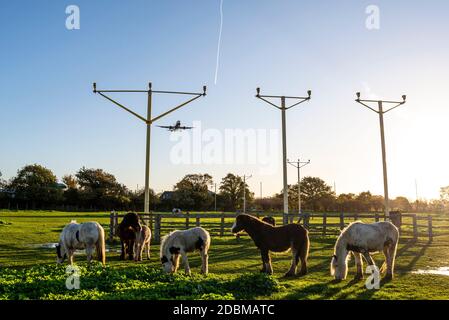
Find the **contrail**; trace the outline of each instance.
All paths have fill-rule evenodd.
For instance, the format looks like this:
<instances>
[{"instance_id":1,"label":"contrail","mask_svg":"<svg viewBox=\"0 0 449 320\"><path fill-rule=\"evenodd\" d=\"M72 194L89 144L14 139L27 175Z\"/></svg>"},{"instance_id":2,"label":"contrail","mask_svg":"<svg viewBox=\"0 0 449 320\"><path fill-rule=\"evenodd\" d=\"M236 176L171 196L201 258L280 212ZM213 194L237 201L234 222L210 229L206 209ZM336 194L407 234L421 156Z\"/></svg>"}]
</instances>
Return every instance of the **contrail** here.
<instances>
[{"instance_id":1,"label":"contrail","mask_svg":"<svg viewBox=\"0 0 449 320\"><path fill-rule=\"evenodd\" d=\"M223 4L224 0L221 0L220 5L220 28L218 41L217 52L216 62L215 79L215 84L217 84L218 71L219 65L220 49L222 32L223 22Z\"/></svg>"}]
</instances>

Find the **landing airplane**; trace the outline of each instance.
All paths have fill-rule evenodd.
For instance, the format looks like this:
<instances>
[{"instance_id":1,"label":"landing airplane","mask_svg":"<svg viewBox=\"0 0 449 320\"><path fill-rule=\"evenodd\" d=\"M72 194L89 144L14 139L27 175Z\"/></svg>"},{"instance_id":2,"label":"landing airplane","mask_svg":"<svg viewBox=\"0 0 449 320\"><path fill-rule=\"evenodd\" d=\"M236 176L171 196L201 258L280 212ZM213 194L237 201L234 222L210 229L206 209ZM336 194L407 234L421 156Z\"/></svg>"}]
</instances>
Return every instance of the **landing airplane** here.
<instances>
[{"instance_id":1,"label":"landing airplane","mask_svg":"<svg viewBox=\"0 0 449 320\"><path fill-rule=\"evenodd\" d=\"M181 126L181 122L178 120L174 126L157 126L159 127L167 129L172 132L180 130L193 129L194 127Z\"/></svg>"}]
</instances>

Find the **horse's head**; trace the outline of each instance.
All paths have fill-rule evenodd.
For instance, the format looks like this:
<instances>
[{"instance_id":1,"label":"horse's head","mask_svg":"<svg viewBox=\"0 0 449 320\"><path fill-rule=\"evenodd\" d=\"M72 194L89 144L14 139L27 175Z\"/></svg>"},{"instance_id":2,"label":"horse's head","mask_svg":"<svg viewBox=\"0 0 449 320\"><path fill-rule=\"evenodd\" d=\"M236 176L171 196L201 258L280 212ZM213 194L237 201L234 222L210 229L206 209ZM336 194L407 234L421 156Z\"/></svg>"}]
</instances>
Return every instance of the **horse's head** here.
<instances>
[{"instance_id":1,"label":"horse's head","mask_svg":"<svg viewBox=\"0 0 449 320\"><path fill-rule=\"evenodd\" d=\"M331 275L335 277L335 280L340 281L346 279L347 274L348 270L347 259L347 254L348 253L339 255L335 254L333 255L331 260L330 271Z\"/></svg>"},{"instance_id":2,"label":"horse's head","mask_svg":"<svg viewBox=\"0 0 449 320\"><path fill-rule=\"evenodd\" d=\"M56 248L57 258L57 263L61 264L62 263L63 263L67 256L65 251L60 244L58 244L54 247Z\"/></svg>"},{"instance_id":3,"label":"horse's head","mask_svg":"<svg viewBox=\"0 0 449 320\"><path fill-rule=\"evenodd\" d=\"M163 255L161 257L162 268L164 272L168 273L172 273L174 272L176 268L175 267L177 263L179 252L180 254L180 248L174 247L170 247L168 251Z\"/></svg>"},{"instance_id":4,"label":"horse's head","mask_svg":"<svg viewBox=\"0 0 449 320\"><path fill-rule=\"evenodd\" d=\"M135 213L133 212L129 212L124 216L122 221L121 224L126 227L132 228L134 232L140 232L141 228L141 225L139 221L139 216Z\"/></svg>"},{"instance_id":5,"label":"horse's head","mask_svg":"<svg viewBox=\"0 0 449 320\"><path fill-rule=\"evenodd\" d=\"M245 214L241 214L237 216L233 225L231 228L231 232L235 234L239 233L239 232L243 231L250 221L251 217L248 215Z\"/></svg>"},{"instance_id":6,"label":"horse's head","mask_svg":"<svg viewBox=\"0 0 449 320\"><path fill-rule=\"evenodd\" d=\"M277 225L276 224L276 222L274 218L270 216L266 216L261 219L262 221L267 223L273 226Z\"/></svg>"}]
</instances>

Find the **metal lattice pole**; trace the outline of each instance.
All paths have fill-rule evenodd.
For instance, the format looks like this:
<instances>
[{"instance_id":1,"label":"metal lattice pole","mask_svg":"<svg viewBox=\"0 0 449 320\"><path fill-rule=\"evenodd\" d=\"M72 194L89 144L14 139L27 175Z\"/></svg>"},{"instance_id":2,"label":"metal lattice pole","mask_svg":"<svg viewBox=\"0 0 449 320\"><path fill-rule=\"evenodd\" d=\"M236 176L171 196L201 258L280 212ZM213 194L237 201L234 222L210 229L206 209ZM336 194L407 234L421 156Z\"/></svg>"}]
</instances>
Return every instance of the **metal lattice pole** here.
<instances>
[{"instance_id":1,"label":"metal lattice pole","mask_svg":"<svg viewBox=\"0 0 449 320\"><path fill-rule=\"evenodd\" d=\"M364 100L360 99L360 92L356 93L357 98L355 101L361 104L366 107L372 111L376 112L379 116L380 132L381 139L382 161L383 173L384 195L385 218L389 218L390 209L389 206L388 181L387 170L386 155L386 151L384 129L384 114L406 103L406 95L402 96L403 101L374 100ZM384 104L393 104L394 106L386 110L382 109ZM379 109L377 110L369 106L368 103L376 103Z\"/></svg>"},{"instance_id":2,"label":"metal lattice pole","mask_svg":"<svg viewBox=\"0 0 449 320\"><path fill-rule=\"evenodd\" d=\"M148 86L148 90L97 90L96 83L93 83L93 92L99 94L103 97L141 120L145 123L147 128L146 133L146 141L145 186L144 213L149 213L150 202L149 195L150 158L151 136L151 124L176 110L201 97L206 95L206 86L203 86L203 92L201 93L170 91L160 91L152 90L152 83L150 82ZM147 93L147 116L143 117L135 112L114 100L104 93ZM189 95L194 97L163 113L153 118L152 117L152 94L168 94Z\"/></svg>"}]
</instances>

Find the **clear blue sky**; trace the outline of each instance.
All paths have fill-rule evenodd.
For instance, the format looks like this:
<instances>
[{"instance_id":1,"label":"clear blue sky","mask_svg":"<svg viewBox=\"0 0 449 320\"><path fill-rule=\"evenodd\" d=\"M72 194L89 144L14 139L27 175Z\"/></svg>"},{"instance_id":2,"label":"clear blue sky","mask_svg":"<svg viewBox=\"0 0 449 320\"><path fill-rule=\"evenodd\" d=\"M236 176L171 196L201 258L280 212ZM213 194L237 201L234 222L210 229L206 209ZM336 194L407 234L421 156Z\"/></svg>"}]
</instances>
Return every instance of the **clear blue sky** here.
<instances>
[{"instance_id":1,"label":"clear blue sky","mask_svg":"<svg viewBox=\"0 0 449 320\"><path fill-rule=\"evenodd\" d=\"M219 0L187 1L49 1L2 1L0 7L0 149L0 169L6 178L13 176L20 167L30 163L40 163L52 169L59 178L83 167L105 168L132 189L144 184L145 125L92 92L91 84L95 80L100 88L145 88L152 80L154 89L198 91L204 83L208 85L208 96L165 118L159 124L170 124L179 119L187 125L199 120L203 129L280 129L280 113L254 98L256 85L266 93L302 95L309 89L313 90L312 101L288 112L288 157L310 159L313 163L304 169L304 175L320 176L331 185L336 182L338 193L369 190L382 195L382 178L378 120L375 114L354 102L354 92L390 99L399 99L404 92L410 100L406 105L388 114L386 120L387 151L391 196L405 195L414 200L416 178L420 197L438 197L439 187L449 185L449 150L447 146L449 111L446 101L449 47L448 1L364 1L224 0L224 14L218 82L214 84L220 17ZM202 164L176 165L170 161L170 151L174 144L166 131L154 127L152 139L152 158L151 186L158 191L171 188L185 173L209 172L217 182L228 172L253 175L248 184L258 196L261 180L264 195L279 192L282 186L281 166L271 174L260 174L257 165L227 164L206 165ZM67 30L65 7L72 4L78 5L81 12L81 30ZM372 3L380 7L380 30L367 30L365 8ZM146 96L125 95L116 97L140 113L145 113ZM179 98L155 97L154 112L159 113L180 102ZM296 172L289 170L289 183L295 183ZM280 161L281 152L272 155Z\"/></svg>"}]
</instances>

